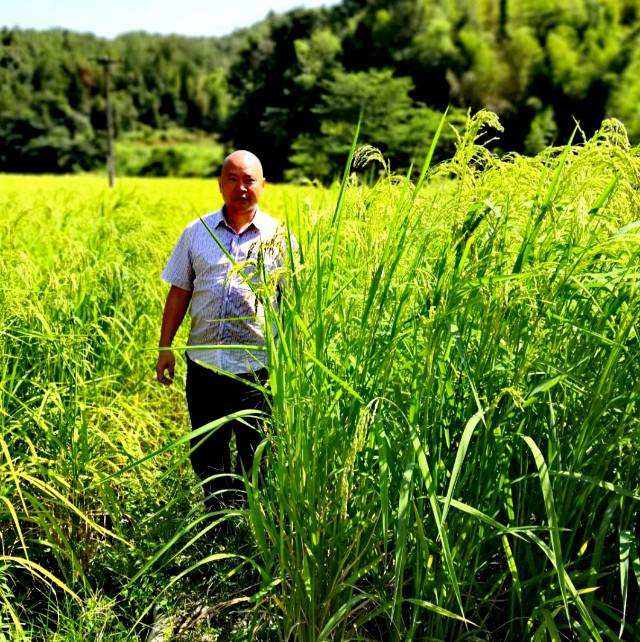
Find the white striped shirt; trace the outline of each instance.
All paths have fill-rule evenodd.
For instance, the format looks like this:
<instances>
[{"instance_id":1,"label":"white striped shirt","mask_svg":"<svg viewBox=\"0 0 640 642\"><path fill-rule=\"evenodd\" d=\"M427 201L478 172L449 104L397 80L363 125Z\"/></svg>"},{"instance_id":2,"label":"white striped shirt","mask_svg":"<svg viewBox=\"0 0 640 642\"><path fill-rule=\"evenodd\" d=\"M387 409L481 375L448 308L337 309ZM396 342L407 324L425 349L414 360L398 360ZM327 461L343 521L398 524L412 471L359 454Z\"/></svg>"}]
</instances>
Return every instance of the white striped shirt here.
<instances>
[{"instance_id":1,"label":"white striped shirt","mask_svg":"<svg viewBox=\"0 0 640 642\"><path fill-rule=\"evenodd\" d=\"M162 273L163 280L182 289L193 291L190 304L191 326L188 342L188 346L217 345L253 345L264 346L264 311L256 296L240 273L232 269L233 264L199 218L189 224L182 233ZM236 262L248 262L243 269L246 275L255 271L255 263L251 261L261 252L264 258L265 271L269 272L283 264L282 252L273 249L280 243L264 244L274 238L281 227L275 219L258 209L251 223L238 235L227 223L222 209L201 217ZM253 349L198 349L194 347L187 350L188 357L221 370L236 374L254 371L266 366L266 351Z\"/></svg>"}]
</instances>

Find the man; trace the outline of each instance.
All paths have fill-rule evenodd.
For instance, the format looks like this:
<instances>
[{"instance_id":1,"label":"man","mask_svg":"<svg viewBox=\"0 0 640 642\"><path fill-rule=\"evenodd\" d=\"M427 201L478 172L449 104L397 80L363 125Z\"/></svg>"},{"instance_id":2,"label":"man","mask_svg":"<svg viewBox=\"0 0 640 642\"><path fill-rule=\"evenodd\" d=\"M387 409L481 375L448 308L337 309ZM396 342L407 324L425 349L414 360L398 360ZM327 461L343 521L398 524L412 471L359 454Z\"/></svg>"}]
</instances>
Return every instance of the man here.
<instances>
[{"instance_id":1,"label":"man","mask_svg":"<svg viewBox=\"0 0 640 642\"><path fill-rule=\"evenodd\" d=\"M266 410L265 396L256 385L265 386L268 376L265 350L236 348L240 345L264 346L265 338L261 304L245 273L233 267L235 262L253 266L252 279L256 279L258 254L267 272L277 268L283 260L282 253L262 252L263 247L274 247L280 224L258 208L258 202L265 186L262 166L259 159L249 151L239 150L229 155L224 161L219 179L219 186L224 202L222 209L207 215L189 224L180 237L161 277L171 285L164 308L156 372L159 383L170 385L174 376L175 358L170 345L191 303L191 327L187 353L186 397L191 423L194 430L215 419L242 409ZM229 500L234 485L227 475L232 471L229 443L234 432L238 456L234 472L250 471L255 449L261 438L254 426L238 421L225 423L214 432L192 439L191 463L203 486L207 511L221 510ZM237 346L233 349L199 349L194 346L224 345Z\"/></svg>"}]
</instances>

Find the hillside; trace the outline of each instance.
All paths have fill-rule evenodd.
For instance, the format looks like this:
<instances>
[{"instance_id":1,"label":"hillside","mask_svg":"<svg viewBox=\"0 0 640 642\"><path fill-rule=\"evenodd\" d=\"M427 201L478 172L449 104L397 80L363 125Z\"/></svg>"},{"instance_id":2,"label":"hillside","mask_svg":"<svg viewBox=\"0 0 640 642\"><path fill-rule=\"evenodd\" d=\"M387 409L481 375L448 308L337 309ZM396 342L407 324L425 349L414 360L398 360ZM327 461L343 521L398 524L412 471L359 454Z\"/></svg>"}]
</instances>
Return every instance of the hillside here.
<instances>
[{"instance_id":1,"label":"hillside","mask_svg":"<svg viewBox=\"0 0 640 642\"><path fill-rule=\"evenodd\" d=\"M302 177L331 179L341 167L361 107L365 105L362 141L379 146L397 169L407 167L421 153L445 106L452 106L452 123L460 123L465 110L486 107L499 114L506 131L493 146L533 154L550 144L566 141L578 120L585 135L590 136L604 117L615 116L626 124L633 143L640 140L640 0L575 1L545 0L487 0L471 3L460 0L346 0L330 9L294 10L223 38L193 38L130 32L113 40L58 30L43 32L11 29L0 30L0 170L63 172L99 168L105 159L103 77L96 58L108 53L121 62L114 69L115 126L120 134L152 129L180 128L216 139L227 146L248 147L263 157L271 180Z\"/></svg>"}]
</instances>

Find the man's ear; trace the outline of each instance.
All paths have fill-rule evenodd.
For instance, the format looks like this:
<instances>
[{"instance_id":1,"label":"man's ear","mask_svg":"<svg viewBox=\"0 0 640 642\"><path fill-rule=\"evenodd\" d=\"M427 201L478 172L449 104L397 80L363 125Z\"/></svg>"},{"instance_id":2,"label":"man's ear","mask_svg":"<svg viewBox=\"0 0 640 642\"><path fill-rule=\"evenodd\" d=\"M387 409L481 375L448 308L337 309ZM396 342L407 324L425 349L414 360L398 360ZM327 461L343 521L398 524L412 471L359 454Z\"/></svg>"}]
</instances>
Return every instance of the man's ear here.
<instances>
[{"instance_id":1,"label":"man's ear","mask_svg":"<svg viewBox=\"0 0 640 642\"><path fill-rule=\"evenodd\" d=\"M218 178L218 184L220 192L222 193L222 178L221 174Z\"/></svg>"}]
</instances>

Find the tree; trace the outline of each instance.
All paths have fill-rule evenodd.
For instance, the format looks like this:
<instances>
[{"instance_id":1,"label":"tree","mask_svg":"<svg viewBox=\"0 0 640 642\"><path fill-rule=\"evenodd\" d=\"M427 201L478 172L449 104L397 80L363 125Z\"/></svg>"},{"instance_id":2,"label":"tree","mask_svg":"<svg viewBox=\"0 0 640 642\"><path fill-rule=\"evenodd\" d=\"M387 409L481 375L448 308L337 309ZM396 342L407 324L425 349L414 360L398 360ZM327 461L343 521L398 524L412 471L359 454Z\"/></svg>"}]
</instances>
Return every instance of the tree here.
<instances>
[{"instance_id":1,"label":"tree","mask_svg":"<svg viewBox=\"0 0 640 642\"><path fill-rule=\"evenodd\" d=\"M308 90L298 81L305 71L298 56L301 46L298 41L310 38L315 30L323 28L324 16L322 12L307 10L297 10L281 16L272 16L269 20L269 29L265 35L250 37L245 48L240 52L238 60L229 70L229 86L234 95L234 99L228 124L226 140L236 147L249 149L262 158L267 177L271 180L280 180L287 165L292 142L297 133L307 130L309 123L309 115L315 102L315 86ZM327 36L320 36L323 41L328 41ZM331 42L327 49L331 52Z\"/></svg>"},{"instance_id":2,"label":"tree","mask_svg":"<svg viewBox=\"0 0 640 642\"><path fill-rule=\"evenodd\" d=\"M314 109L321 122L319 136L311 136L305 133L298 137L293 146L292 164L296 167L286 175L292 179L308 176L330 179L339 172L347 156L353 137L355 126L362 112L360 143L373 145L397 167L406 167L424 153L425 142L437 127L440 117L439 113L415 103L410 96L413 85L411 79L404 77L395 77L389 69L364 72L354 72L336 71L332 79L324 83L324 91L321 104Z\"/></svg>"},{"instance_id":3,"label":"tree","mask_svg":"<svg viewBox=\"0 0 640 642\"><path fill-rule=\"evenodd\" d=\"M628 64L621 76L612 93L607 106L607 113L620 119L626 124L630 138L640 141L640 35L632 43L631 51Z\"/></svg>"}]
</instances>

